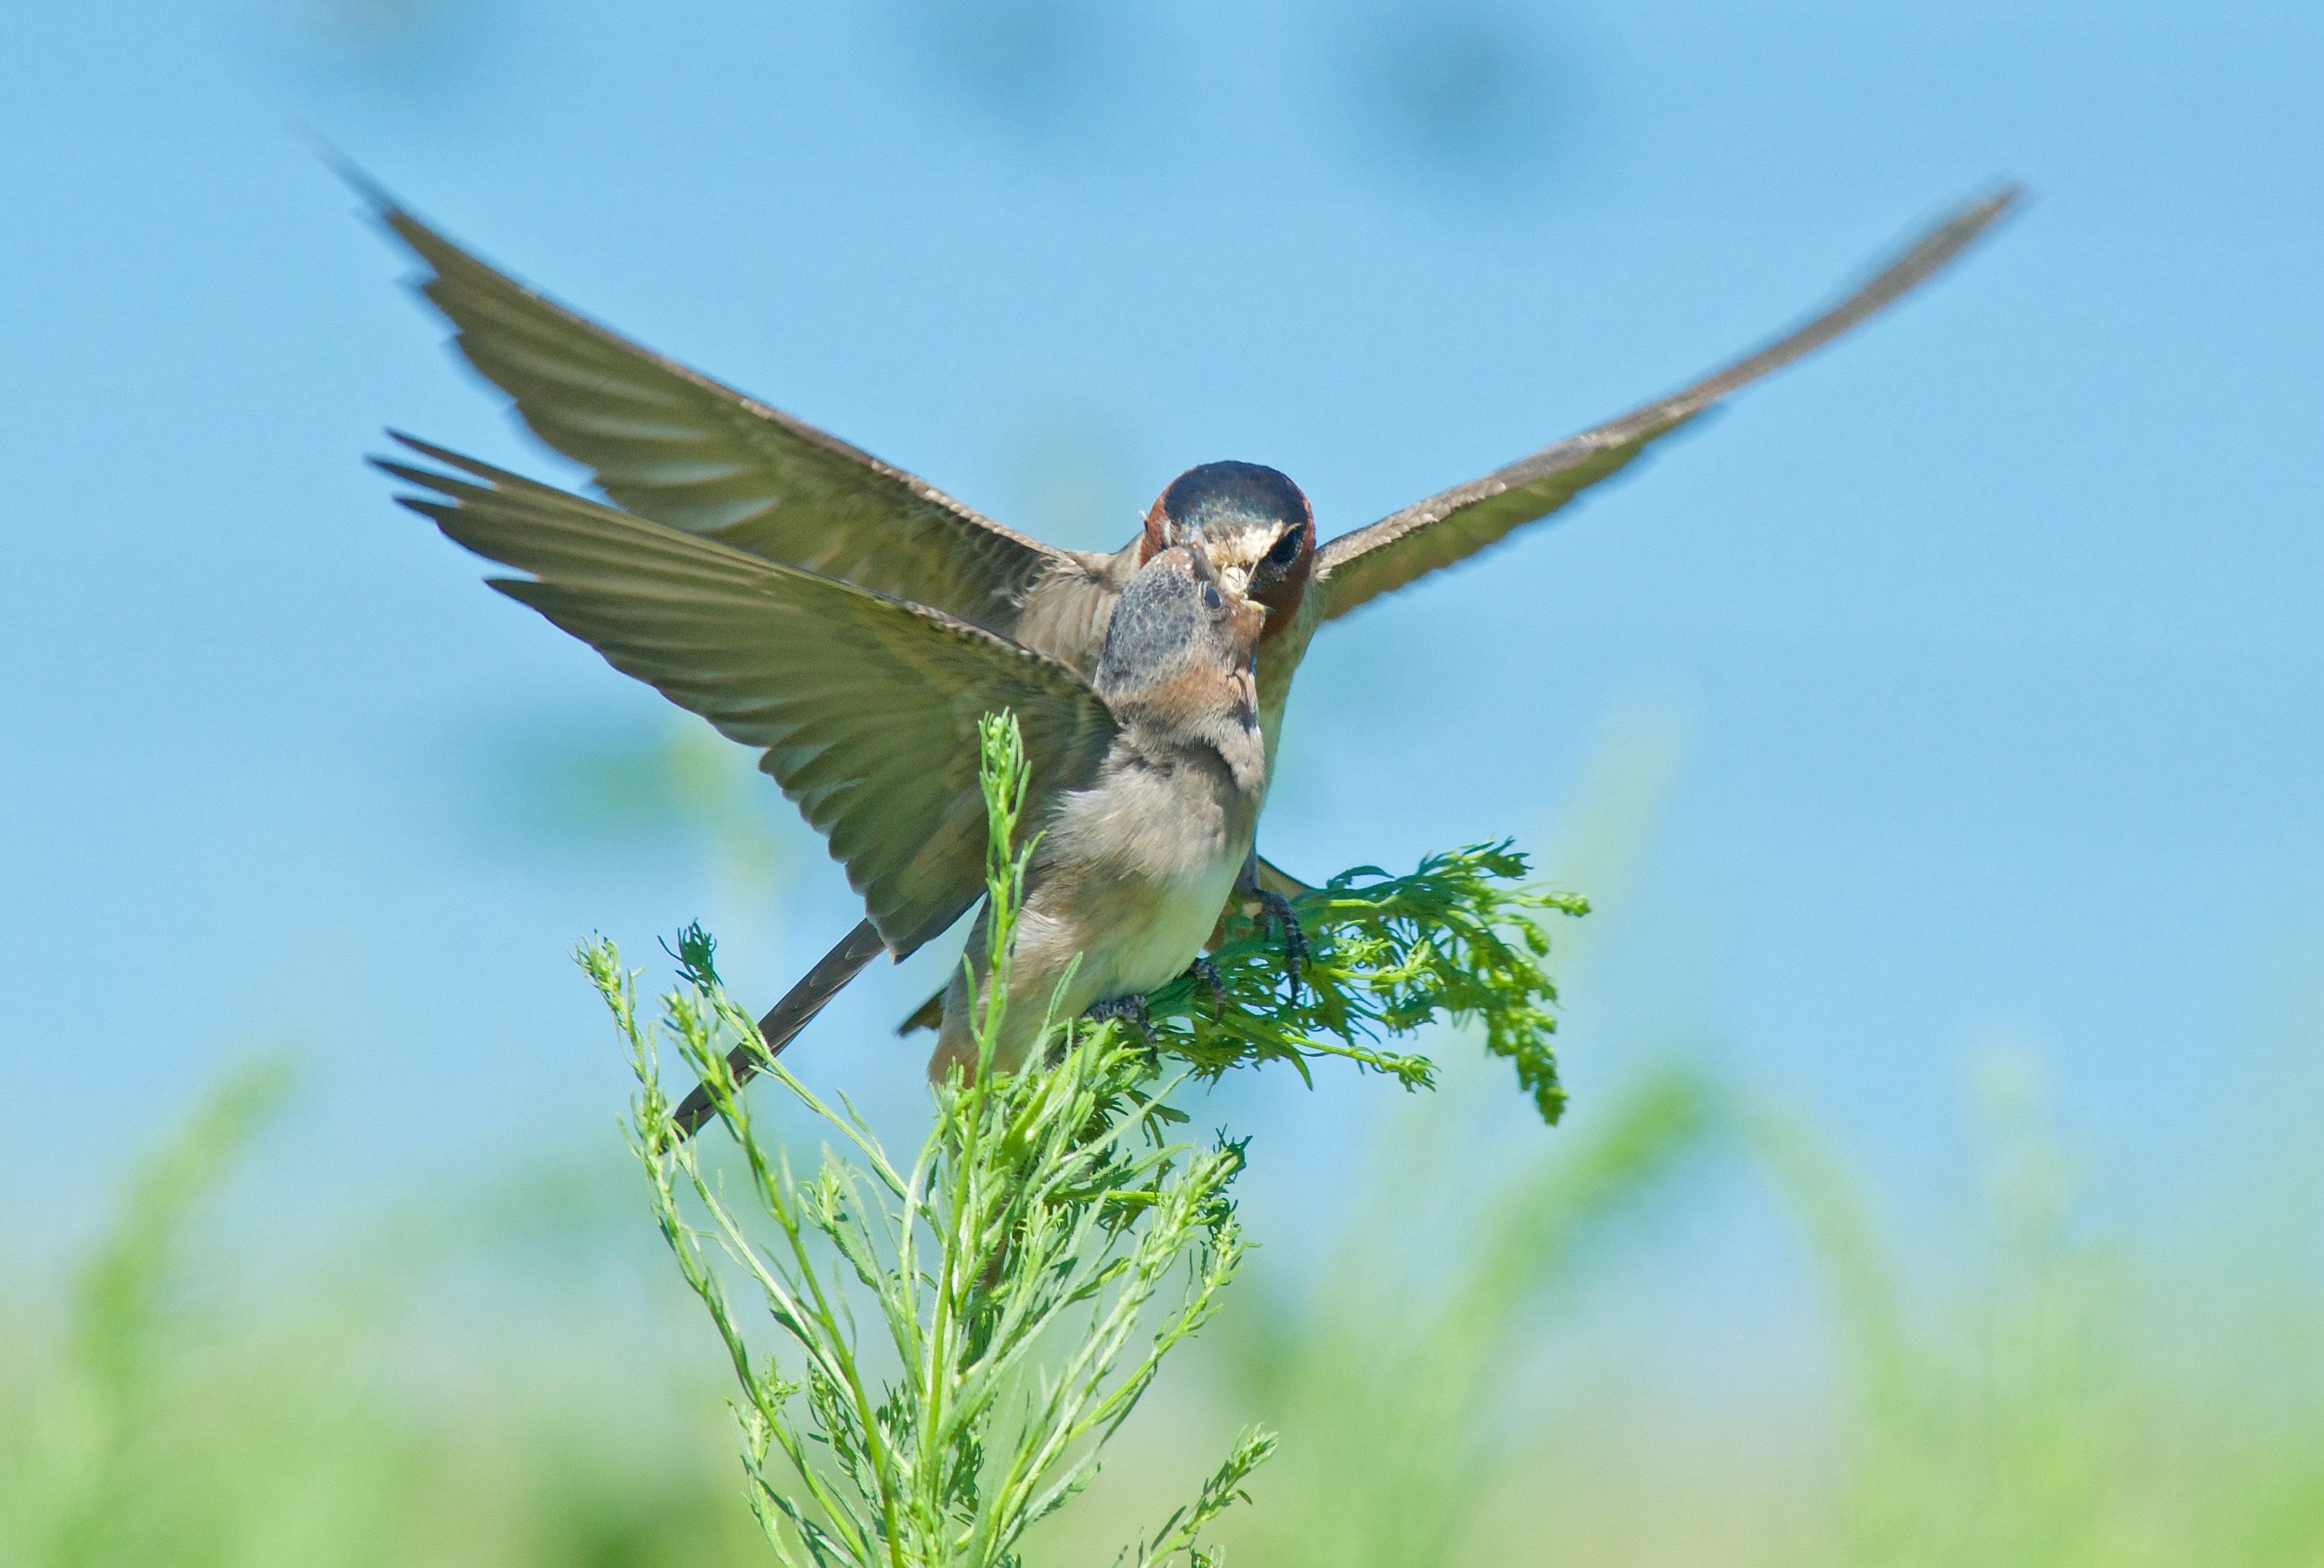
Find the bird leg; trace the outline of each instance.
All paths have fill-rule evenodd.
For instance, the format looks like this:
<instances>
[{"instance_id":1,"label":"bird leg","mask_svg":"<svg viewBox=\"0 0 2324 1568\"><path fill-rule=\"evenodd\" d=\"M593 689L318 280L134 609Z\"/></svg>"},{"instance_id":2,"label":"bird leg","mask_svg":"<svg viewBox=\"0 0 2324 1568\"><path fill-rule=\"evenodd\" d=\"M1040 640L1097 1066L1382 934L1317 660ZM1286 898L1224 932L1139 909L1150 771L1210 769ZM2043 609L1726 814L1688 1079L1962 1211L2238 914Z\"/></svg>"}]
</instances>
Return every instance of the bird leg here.
<instances>
[{"instance_id":1,"label":"bird leg","mask_svg":"<svg viewBox=\"0 0 2324 1568\"><path fill-rule=\"evenodd\" d=\"M1302 966L1307 955L1307 945L1305 936L1288 899L1279 893L1261 890L1259 895L1262 933L1268 923L1279 924L1283 934L1286 954L1286 971L1291 999L1296 1001L1300 989Z\"/></svg>"},{"instance_id":2,"label":"bird leg","mask_svg":"<svg viewBox=\"0 0 2324 1568\"><path fill-rule=\"evenodd\" d=\"M1207 987L1213 1000L1215 1012L1222 1019L1226 1012L1227 998L1222 980L1215 963L1207 957L1197 955L1190 964L1189 972Z\"/></svg>"},{"instance_id":3,"label":"bird leg","mask_svg":"<svg viewBox=\"0 0 2324 1568\"><path fill-rule=\"evenodd\" d=\"M1133 1024L1150 1047L1153 1043L1148 1006L1145 995L1130 995L1102 1000L1093 1004L1085 1010L1084 1017L1098 1023L1124 1019Z\"/></svg>"},{"instance_id":4,"label":"bird leg","mask_svg":"<svg viewBox=\"0 0 2324 1568\"><path fill-rule=\"evenodd\" d=\"M1279 925L1283 934L1286 956L1286 970L1292 1000L1296 1001L1299 993L1302 967L1308 952L1306 937L1287 898L1261 885L1259 862L1255 849L1238 880L1235 891L1246 907L1257 905L1256 919L1263 936L1270 925Z\"/></svg>"}]
</instances>

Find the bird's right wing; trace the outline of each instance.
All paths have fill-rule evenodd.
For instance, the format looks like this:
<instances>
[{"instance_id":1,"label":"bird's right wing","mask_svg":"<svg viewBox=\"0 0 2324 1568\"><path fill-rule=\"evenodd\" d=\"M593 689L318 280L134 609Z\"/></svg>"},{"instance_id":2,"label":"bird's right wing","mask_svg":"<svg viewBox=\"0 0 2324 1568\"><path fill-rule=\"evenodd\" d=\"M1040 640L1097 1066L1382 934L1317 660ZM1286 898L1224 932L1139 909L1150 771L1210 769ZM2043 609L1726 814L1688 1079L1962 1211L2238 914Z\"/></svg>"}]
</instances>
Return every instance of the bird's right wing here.
<instances>
[{"instance_id":1,"label":"bird's right wing","mask_svg":"<svg viewBox=\"0 0 2324 1568\"><path fill-rule=\"evenodd\" d=\"M1849 297L1786 336L1678 392L1482 476L1413 504L1379 521L1335 539L1318 550L1316 565L1327 599L1326 618L1336 618L1436 568L1456 563L1497 542L1519 526L1557 511L1585 490L1624 468L1655 441L1674 431L1732 392L1790 364L1859 325L1941 270L2014 204L2021 192L2014 187L1962 209L1934 228Z\"/></svg>"},{"instance_id":2,"label":"bird's right wing","mask_svg":"<svg viewBox=\"0 0 2324 1568\"><path fill-rule=\"evenodd\" d=\"M1020 724L1034 801L1093 781L1116 731L1111 715L1088 685L1057 662L937 611L771 561L509 474L440 448L406 442L470 479L384 460L379 466L429 494L398 498L471 551L531 575L491 584L586 642L612 663L764 755L761 764L829 843L889 949L900 957L943 931L983 893L987 830L975 725L982 714L1010 709Z\"/></svg>"},{"instance_id":3,"label":"bird's right wing","mask_svg":"<svg viewBox=\"0 0 2324 1568\"><path fill-rule=\"evenodd\" d=\"M508 276L432 229L355 170L346 176L374 206L378 218L428 269L416 285L454 327L457 346L473 367L512 399L516 412L544 442L591 469L596 483L620 507L764 558L860 585L1007 633L1028 589L1053 570L1073 570L1071 557L987 519L925 482L813 427L622 337Z\"/></svg>"}]
</instances>

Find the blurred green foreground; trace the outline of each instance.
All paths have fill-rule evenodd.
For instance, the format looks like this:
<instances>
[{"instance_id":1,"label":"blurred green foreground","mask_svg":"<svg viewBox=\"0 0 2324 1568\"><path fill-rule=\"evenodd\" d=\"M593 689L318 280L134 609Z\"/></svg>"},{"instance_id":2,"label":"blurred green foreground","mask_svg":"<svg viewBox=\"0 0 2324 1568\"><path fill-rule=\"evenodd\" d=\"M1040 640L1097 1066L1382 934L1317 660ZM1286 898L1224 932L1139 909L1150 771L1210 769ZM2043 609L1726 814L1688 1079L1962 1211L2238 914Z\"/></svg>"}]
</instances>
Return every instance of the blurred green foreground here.
<instances>
[{"instance_id":1,"label":"blurred green foreground","mask_svg":"<svg viewBox=\"0 0 2324 1568\"><path fill-rule=\"evenodd\" d=\"M1321 1279L1270 1276L1267 1252L1183 1371L1133 1423L1096 1491L1034 1541L1037 1564L1096 1561L1119 1516L1181 1486L1236 1426L1259 1419L1284 1440L1225 1538L1233 1560L1269 1564L1608 1563L2037 1564L2324 1563L2324 1301L2264 1259L2211 1265L2198 1294L2076 1221L2068 1159L2006 1093L1994 1112L1970 1289L1907 1293L1894 1246L1813 1134L1677 1072L1648 1079L1486 1178L1435 1174L1458 1102L1415 1101L1376 1167L1388 1174ZM55 1277L26 1277L14 1258L0 1313L0 1555L23 1565L383 1563L589 1565L750 1563L763 1558L718 1396L722 1371L610 1149L606 1178L555 1176L417 1210L293 1264L210 1218L238 1156L285 1096L281 1073L244 1073L141 1167L101 1244ZM1792 1218L1817 1272L1837 1379L1808 1378L1757 1411L1705 1413L1666 1377L1556 1365L1584 1317L1620 1319L1643 1256L1709 1179L1743 1170Z\"/></svg>"}]
</instances>

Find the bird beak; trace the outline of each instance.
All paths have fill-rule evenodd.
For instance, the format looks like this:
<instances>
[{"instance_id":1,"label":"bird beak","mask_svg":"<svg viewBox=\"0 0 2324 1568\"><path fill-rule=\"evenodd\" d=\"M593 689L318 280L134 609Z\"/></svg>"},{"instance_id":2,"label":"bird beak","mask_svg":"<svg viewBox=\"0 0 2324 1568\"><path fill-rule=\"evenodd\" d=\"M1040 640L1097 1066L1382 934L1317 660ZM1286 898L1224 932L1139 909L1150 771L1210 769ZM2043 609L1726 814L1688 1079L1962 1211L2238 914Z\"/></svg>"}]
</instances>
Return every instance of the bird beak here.
<instances>
[{"instance_id":1,"label":"bird beak","mask_svg":"<svg viewBox=\"0 0 2324 1568\"><path fill-rule=\"evenodd\" d=\"M1199 580L1213 582L1224 592L1239 597L1248 595L1250 573L1249 566L1222 565L1210 557L1210 542L1200 528L1196 527L1178 534L1174 541L1189 549L1190 553L1200 552L1203 565L1198 570Z\"/></svg>"},{"instance_id":2,"label":"bird beak","mask_svg":"<svg viewBox=\"0 0 2324 1568\"><path fill-rule=\"evenodd\" d=\"M1236 637L1255 641L1263 628L1268 615L1268 606L1246 595L1236 580L1247 575L1232 567L1220 568L1212 561L1206 542L1198 531L1189 533L1181 541L1187 553L1191 570L1197 582L1217 586L1232 609L1230 623Z\"/></svg>"}]
</instances>

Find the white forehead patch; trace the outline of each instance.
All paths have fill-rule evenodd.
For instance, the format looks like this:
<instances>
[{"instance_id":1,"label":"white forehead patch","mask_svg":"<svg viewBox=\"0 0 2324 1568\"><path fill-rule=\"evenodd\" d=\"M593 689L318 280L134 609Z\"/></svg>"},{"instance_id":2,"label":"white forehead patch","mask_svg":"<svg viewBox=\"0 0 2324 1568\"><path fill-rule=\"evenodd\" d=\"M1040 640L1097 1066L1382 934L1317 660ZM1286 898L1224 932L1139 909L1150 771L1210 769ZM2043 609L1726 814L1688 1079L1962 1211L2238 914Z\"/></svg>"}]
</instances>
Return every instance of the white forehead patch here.
<instances>
[{"instance_id":1,"label":"white forehead patch","mask_svg":"<svg viewBox=\"0 0 2324 1568\"><path fill-rule=\"evenodd\" d=\"M1286 525L1276 521L1234 520L1213 523L1202 533L1213 563L1224 576L1231 571L1239 572L1246 579L1250 569L1277 543Z\"/></svg>"}]
</instances>

